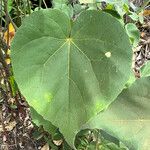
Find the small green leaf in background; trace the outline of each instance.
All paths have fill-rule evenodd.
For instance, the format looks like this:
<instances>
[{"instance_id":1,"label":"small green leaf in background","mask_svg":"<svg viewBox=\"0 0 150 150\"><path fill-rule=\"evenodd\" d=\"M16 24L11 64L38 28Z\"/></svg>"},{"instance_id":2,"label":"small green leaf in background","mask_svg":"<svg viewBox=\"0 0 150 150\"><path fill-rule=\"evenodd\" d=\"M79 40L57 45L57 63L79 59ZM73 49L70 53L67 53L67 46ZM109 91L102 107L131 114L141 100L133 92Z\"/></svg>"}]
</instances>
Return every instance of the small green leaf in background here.
<instances>
[{"instance_id":1,"label":"small green leaf in background","mask_svg":"<svg viewBox=\"0 0 150 150\"><path fill-rule=\"evenodd\" d=\"M140 22L142 25L144 22L143 11L142 11L139 13L134 12L130 11L129 11L128 15L132 20L136 22Z\"/></svg>"},{"instance_id":2,"label":"small green leaf in background","mask_svg":"<svg viewBox=\"0 0 150 150\"><path fill-rule=\"evenodd\" d=\"M124 14L128 12L129 12L129 5L128 7L129 3L128 0L79 0L80 3L83 4L81 3L87 4L91 4L89 5L103 2L106 2L107 7L106 8L106 9L110 8L108 9L116 10L123 19Z\"/></svg>"},{"instance_id":3,"label":"small green leaf in background","mask_svg":"<svg viewBox=\"0 0 150 150\"><path fill-rule=\"evenodd\" d=\"M137 13L134 12L130 12L128 16L134 21L138 21L139 17Z\"/></svg>"},{"instance_id":4,"label":"small green leaf in background","mask_svg":"<svg viewBox=\"0 0 150 150\"><path fill-rule=\"evenodd\" d=\"M74 4L73 7L73 9L74 13L72 14L77 15L83 11L84 11L87 6L78 4Z\"/></svg>"},{"instance_id":5,"label":"small green leaf in background","mask_svg":"<svg viewBox=\"0 0 150 150\"><path fill-rule=\"evenodd\" d=\"M30 106L34 108L44 119L50 121L54 126L58 127L68 143L73 145L73 140L76 133L84 123L99 112L107 108L110 103L114 100L123 89L130 75L132 58L131 60L132 53L129 39L123 27L117 19L106 13L94 10L84 11L80 15L72 25L72 20L64 13L55 9L48 9L34 12L28 17L24 21L22 25L18 30L11 45L11 56L13 69L15 78L20 90L25 97Z\"/></svg>"},{"instance_id":6,"label":"small green leaf in background","mask_svg":"<svg viewBox=\"0 0 150 150\"><path fill-rule=\"evenodd\" d=\"M68 16L70 17L68 18L72 18L73 16L73 8L71 4L69 4L69 0L53 0L52 2L54 10L55 9L56 9L60 10L66 14Z\"/></svg>"},{"instance_id":7,"label":"small green leaf in background","mask_svg":"<svg viewBox=\"0 0 150 150\"><path fill-rule=\"evenodd\" d=\"M7 0L8 6L8 11L9 13L12 9L13 0Z\"/></svg>"},{"instance_id":8,"label":"small green leaf in background","mask_svg":"<svg viewBox=\"0 0 150 150\"><path fill-rule=\"evenodd\" d=\"M141 77L146 77L150 76L150 61L148 61L141 69Z\"/></svg>"},{"instance_id":9,"label":"small green leaf in background","mask_svg":"<svg viewBox=\"0 0 150 150\"><path fill-rule=\"evenodd\" d=\"M86 150L84 149L89 150L128 150L128 148L124 145L117 139L106 133L106 132L102 130L92 129L94 130L86 129L84 130L82 130L76 135L75 144L77 150Z\"/></svg>"},{"instance_id":10,"label":"small green leaf in background","mask_svg":"<svg viewBox=\"0 0 150 150\"><path fill-rule=\"evenodd\" d=\"M136 47L138 45L140 38L140 33L138 29L135 24L131 23L129 23L125 25L126 30L128 35L130 38L131 44L132 42L133 47Z\"/></svg>"},{"instance_id":11,"label":"small green leaf in background","mask_svg":"<svg viewBox=\"0 0 150 150\"><path fill-rule=\"evenodd\" d=\"M139 21L142 25L144 23L144 19L143 12L139 14Z\"/></svg>"},{"instance_id":12,"label":"small green leaf in background","mask_svg":"<svg viewBox=\"0 0 150 150\"><path fill-rule=\"evenodd\" d=\"M7 4L8 12L10 12L11 11L13 7L12 8L13 1L11 0L7 0ZM1 0L0 5L0 11L3 12L4 10L4 6L3 8L4 5L3 0ZM1 6L1 4L2 4L2 5ZM1 17L2 17L2 16L1 15Z\"/></svg>"},{"instance_id":13,"label":"small green leaf in background","mask_svg":"<svg viewBox=\"0 0 150 150\"><path fill-rule=\"evenodd\" d=\"M88 10L97 10L97 7L96 3L89 3L88 6L89 7Z\"/></svg>"},{"instance_id":14,"label":"small green leaf in background","mask_svg":"<svg viewBox=\"0 0 150 150\"><path fill-rule=\"evenodd\" d=\"M123 90L121 94L118 97L110 106L107 110L99 114L88 122L84 127L85 128L95 128L102 129L108 133L114 136L124 143L130 150L149 150L150 146L150 77L145 77L147 78L143 78L136 80L134 84L127 89Z\"/></svg>"}]
</instances>

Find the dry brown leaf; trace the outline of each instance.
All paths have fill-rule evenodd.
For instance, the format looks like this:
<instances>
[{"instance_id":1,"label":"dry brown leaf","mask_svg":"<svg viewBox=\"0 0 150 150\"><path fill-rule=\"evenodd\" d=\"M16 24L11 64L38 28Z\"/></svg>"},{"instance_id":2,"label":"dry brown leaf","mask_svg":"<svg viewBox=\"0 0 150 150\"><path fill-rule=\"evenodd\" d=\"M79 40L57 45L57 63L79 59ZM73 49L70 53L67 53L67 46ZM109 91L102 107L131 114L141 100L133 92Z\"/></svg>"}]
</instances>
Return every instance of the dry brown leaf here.
<instances>
[{"instance_id":1,"label":"dry brown leaf","mask_svg":"<svg viewBox=\"0 0 150 150\"><path fill-rule=\"evenodd\" d=\"M142 49L142 45L139 46L133 49L133 52L137 52L140 51L141 47Z\"/></svg>"},{"instance_id":2,"label":"dry brown leaf","mask_svg":"<svg viewBox=\"0 0 150 150\"><path fill-rule=\"evenodd\" d=\"M9 122L6 126L5 124L5 128L8 132L9 131L13 130L17 123L15 122L17 121L11 121L13 122ZM0 127L0 132L3 132L3 128L1 124Z\"/></svg>"},{"instance_id":3,"label":"dry brown leaf","mask_svg":"<svg viewBox=\"0 0 150 150\"><path fill-rule=\"evenodd\" d=\"M55 145L60 146L62 144L63 140L53 140L53 142Z\"/></svg>"},{"instance_id":4,"label":"dry brown leaf","mask_svg":"<svg viewBox=\"0 0 150 150\"><path fill-rule=\"evenodd\" d=\"M9 98L8 101L9 104L14 104L15 103L15 99L13 98Z\"/></svg>"},{"instance_id":5,"label":"dry brown leaf","mask_svg":"<svg viewBox=\"0 0 150 150\"><path fill-rule=\"evenodd\" d=\"M5 61L7 64L8 66L10 63L10 58L6 58Z\"/></svg>"},{"instance_id":6,"label":"dry brown leaf","mask_svg":"<svg viewBox=\"0 0 150 150\"><path fill-rule=\"evenodd\" d=\"M47 142L41 149L42 150L49 150L49 146Z\"/></svg>"},{"instance_id":7,"label":"dry brown leaf","mask_svg":"<svg viewBox=\"0 0 150 150\"><path fill-rule=\"evenodd\" d=\"M150 10L144 10L143 15L144 16L150 16Z\"/></svg>"},{"instance_id":8,"label":"dry brown leaf","mask_svg":"<svg viewBox=\"0 0 150 150\"><path fill-rule=\"evenodd\" d=\"M143 37L147 34L145 32L141 32L141 37Z\"/></svg>"},{"instance_id":9,"label":"dry brown leaf","mask_svg":"<svg viewBox=\"0 0 150 150\"><path fill-rule=\"evenodd\" d=\"M16 125L17 124L16 121L11 121L13 122L9 122L9 124L5 126L5 127L7 131L11 131Z\"/></svg>"},{"instance_id":10,"label":"dry brown leaf","mask_svg":"<svg viewBox=\"0 0 150 150\"><path fill-rule=\"evenodd\" d=\"M15 30L12 24L10 23L8 27L8 29L4 34L4 40L7 41L5 42L9 44L10 47L10 42L11 42L15 34Z\"/></svg>"}]
</instances>

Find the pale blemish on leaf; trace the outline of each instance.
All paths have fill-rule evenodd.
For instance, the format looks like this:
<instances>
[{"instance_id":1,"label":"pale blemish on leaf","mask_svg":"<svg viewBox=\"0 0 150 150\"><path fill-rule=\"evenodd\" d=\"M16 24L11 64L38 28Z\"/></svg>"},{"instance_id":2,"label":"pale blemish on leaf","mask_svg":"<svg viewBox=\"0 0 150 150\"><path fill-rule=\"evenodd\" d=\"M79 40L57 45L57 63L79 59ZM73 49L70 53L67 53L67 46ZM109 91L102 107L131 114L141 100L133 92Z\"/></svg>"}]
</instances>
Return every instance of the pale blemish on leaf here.
<instances>
[{"instance_id":1,"label":"pale blemish on leaf","mask_svg":"<svg viewBox=\"0 0 150 150\"><path fill-rule=\"evenodd\" d=\"M50 93L46 93L44 94L44 98L47 102L51 102L51 101L53 97L54 96Z\"/></svg>"},{"instance_id":2,"label":"pale blemish on leaf","mask_svg":"<svg viewBox=\"0 0 150 150\"><path fill-rule=\"evenodd\" d=\"M96 107L96 111L101 111L106 104L104 103L106 102L98 101L97 100L95 107Z\"/></svg>"},{"instance_id":3,"label":"pale blemish on leaf","mask_svg":"<svg viewBox=\"0 0 150 150\"><path fill-rule=\"evenodd\" d=\"M67 42L71 42L72 40L72 38L67 38L66 40Z\"/></svg>"},{"instance_id":4,"label":"pale blemish on leaf","mask_svg":"<svg viewBox=\"0 0 150 150\"><path fill-rule=\"evenodd\" d=\"M110 56L111 58L111 52L107 52L106 51L105 56L109 58Z\"/></svg>"}]
</instances>

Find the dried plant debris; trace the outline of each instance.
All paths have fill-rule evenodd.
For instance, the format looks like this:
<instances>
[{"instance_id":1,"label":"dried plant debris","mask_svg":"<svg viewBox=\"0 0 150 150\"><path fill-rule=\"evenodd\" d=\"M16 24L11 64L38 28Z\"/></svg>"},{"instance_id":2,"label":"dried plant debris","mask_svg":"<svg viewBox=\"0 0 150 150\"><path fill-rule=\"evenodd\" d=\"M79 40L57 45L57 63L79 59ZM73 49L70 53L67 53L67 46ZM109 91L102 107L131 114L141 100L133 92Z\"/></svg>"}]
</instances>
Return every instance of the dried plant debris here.
<instances>
[{"instance_id":1,"label":"dried plant debris","mask_svg":"<svg viewBox=\"0 0 150 150\"><path fill-rule=\"evenodd\" d=\"M19 108L11 107L11 105L7 105L4 103L2 103L1 108L2 108L1 117L1 123L2 125L0 127L0 141L2 141L0 150L6 149L10 150L23 149L30 149L31 146L31 149L36 149L36 146L33 139L30 138L30 135L33 128L33 124L32 126L29 110L29 108L24 103L22 104L20 100L20 104ZM12 100L12 98L8 99L3 99L3 101L10 101L14 102L14 100Z\"/></svg>"},{"instance_id":2,"label":"dried plant debris","mask_svg":"<svg viewBox=\"0 0 150 150\"><path fill-rule=\"evenodd\" d=\"M135 74L135 76L139 78L140 76L140 69L146 62L150 60L150 16L145 16L144 19L144 24L139 24L138 27L140 31L140 42L138 46L139 47L137 47L132 51L134 52L133 59L133 67Z\"/></svg>"},{"instance_id":3,"label":"dried plant debris","mask_svg":"<svg viewBox=\"0 0 150 150\"><path fill-rule=\"evenodd\" d=\"M13 98L7 95L3 95L2 97L1 95L2 100L0 104L0 117L1 115L0 122L0 150L39 150L43 149L47 150L51 149L47 142L51 142L51 145L54 145L54 147L60 147L60 149L63 145L63 140L52 140L52 138L50 134L44 131L45 130L41 127L37 127L34 123L33 125L32 120L30 114L30 109L24 98L17 95L17 97ZM3 90L1 89L0 95L5 94ZM15 101L18 100L17 102Z\"/></svg>"}]
</instances>

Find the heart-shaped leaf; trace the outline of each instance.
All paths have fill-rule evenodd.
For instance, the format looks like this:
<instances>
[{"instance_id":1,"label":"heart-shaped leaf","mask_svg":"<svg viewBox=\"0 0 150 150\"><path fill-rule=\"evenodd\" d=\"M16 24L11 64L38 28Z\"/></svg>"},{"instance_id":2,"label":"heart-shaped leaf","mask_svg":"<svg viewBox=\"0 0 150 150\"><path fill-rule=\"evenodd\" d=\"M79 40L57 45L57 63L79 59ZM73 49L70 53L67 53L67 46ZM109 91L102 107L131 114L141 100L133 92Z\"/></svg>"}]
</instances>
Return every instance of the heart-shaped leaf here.
<instances>
[{"instance_id":1,"label":"heart-shaped leaf","mask_svg":"<svg viewBox=\"0 0 150 150\"><path fill-rule=\"evenodd\" d=\"M32 15L26 18L23 24L18 31L13 41L11 49L12 51L11 57L15 78L22 93L25 97L30 105L41 115L47 120L48 120L54 125L60 128L67 141L71 143L72 139L82 124L89 120L89 119L100 111L106 108L117 96L122 90L130 75L131 57L131 49L128 37L125 32L121 24L113 17L109 14L97 11L86 11L82 13L75 22L72 22L65 14L58 10L42 10L32 14Z\"/></svg>"},{"instance_id":2,"label":"heart-shaped leaf","mask_svg":"<svg viewBox=\"0 0 150 150\"><path fill-rule=\"evenodd\" d=\"M108 109L90 120L84 127L85 128L99 128L103 129L120 140L126 144L130 150L148 150L150 147L150 79L148 76L147 78L143 78L135 81L130 88L123 91Z\"/></svg>"}]
</instances>

